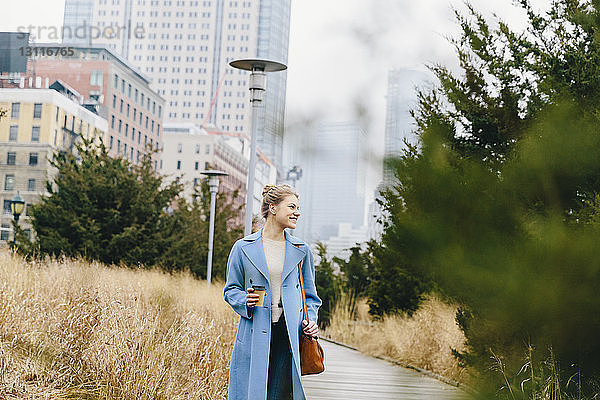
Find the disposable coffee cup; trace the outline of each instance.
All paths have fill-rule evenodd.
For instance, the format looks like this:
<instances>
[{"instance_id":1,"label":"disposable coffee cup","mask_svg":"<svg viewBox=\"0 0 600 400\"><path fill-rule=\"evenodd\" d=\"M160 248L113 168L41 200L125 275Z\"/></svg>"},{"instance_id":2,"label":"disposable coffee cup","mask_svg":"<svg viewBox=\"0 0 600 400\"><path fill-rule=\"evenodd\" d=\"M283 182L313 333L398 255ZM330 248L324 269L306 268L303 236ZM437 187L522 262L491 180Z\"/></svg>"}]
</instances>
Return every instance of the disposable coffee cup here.
<instances>
[{"instance_id":1,"label":"disposable coffee cup","mask_svg":"<svg viewBox=\"0 0 600 400\"><path fill-rule=\"evenodd\" d=\"M261 307L262 307L264 302L264 297L266 288L264 287L266 286L254 285L251 287L254 289L254 293L259 295L259 299L257 304L255 305Z\"/></svg>"}]
</instances>

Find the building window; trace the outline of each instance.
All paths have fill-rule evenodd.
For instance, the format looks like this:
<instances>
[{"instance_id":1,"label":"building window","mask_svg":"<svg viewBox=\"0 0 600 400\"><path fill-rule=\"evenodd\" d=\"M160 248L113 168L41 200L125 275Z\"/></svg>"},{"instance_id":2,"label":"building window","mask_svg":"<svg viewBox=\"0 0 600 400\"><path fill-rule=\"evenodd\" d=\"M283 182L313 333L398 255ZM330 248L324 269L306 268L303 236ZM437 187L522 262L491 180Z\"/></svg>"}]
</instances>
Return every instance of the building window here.
<instances>
[{"instance_id":1,"label":"building window","mask_svg":"<svg viewBox=\"0 0 600 400\"><path fill-rule=\"evenodd\" d=\"M15 165L16 163L16 152L8 152L7 155L7 160L6 164L9 165Z\"/></svg>"},{"instance_id":2,"label":"building window","mask_svg":"<svg viewBox=\"0 0 600 400\"><path fill-rule=\"evenodd\" d=\"M175 169L180 170L181 168L181 162L179 159L177 162L177 168Z\"/></svg>"},{"instance_id":3,"label":"building window","mask_svg":"<svg viewBox=\"0 0 600 400\"><path fill-rule=\"evenodd\" d=\"M42 113L42 104L40 103L35 103L34 106L34 113L33 117L36 119L41 119Z\"/></svg>"},{"instance_id":4,"label":"building window","mask_svg":"<svg viewBox=\"0 0 600 400\"><path fill-rule=\"evenodd\" d=\"M0 234L0 240L6 241L10 240L9 239L10 226L7 224L3 224L1 225Z\"/></svg>"},{"instance_id":5,"label":"building window","mask_svg":"<svg viewBox=\"0 0 600 400\"><path fill-rule=\"evenodd\" d=\"M210 165L209 162L205 162L205 170L209 170L210 169Z\"/></svg>"},{"instance_id":6,"label":"building window","mask_svg":"<svg viewBox=\"0 0 600 400\"><path fill-rule=\"evenodd\" d=\"M138 131L138 144L141 144L141 131Z\"/></svg>"},{"instance_id":7,"label":"building window","mask_svg":"<svg viewBox=\"0 0 600 400\"><path fill-rule=\"evenodd\" d=\"M113 109L117 108L116 107L116 95L113 95L112 106Z\"/></svg>"},{"instance_id":8,"label":"building window","mask_svg":"<svg viewBox=\"0 0 600 400\"><path fill-rule=\"evenodd\" d=\"M178 143L177 150L178 153L182 153L182 143Z\"/></svg>"},{"instance_id":9,"label":"building window","mask_svg":"<svg viewBox=\"0 0 600 400\"><path fill-rule=\"evenodd\" d=\"M109 148L112 149L113 147L113 143L114 139L112 135L110 137L110 141Z\"/></svg>"},{"instance_id":10,"label":"building window","mask_svg":"<svg viewBox=\"0 0 600 400\"><path fill-rule=\"evenodd\" d=\"M12 214L11 205L11 200L4 200L3 205L3 213L6 214Z\"/></svg>"},{"instance_id":11,"label":"building window","mask_svg":"<svg viewBox=\"0 0 600 400\"><path fill-rule=\"evenodd\" d=\"M121 93L124 94L125 94L125 82L123 78L121 81Z\"/></svg>"},{"instance_id":12,"label":"building window","mask_svg":"<svg viewBox=\"0 0 600 400\"><path fill-rule=\"evenodd\" d=\"M131 98L132 90L132 85L130 84L128 84L128 97Z\"/></svg>"},{"instance_id":13,"label":"building window","mask_svg":"<svg viewBox=\"0 0 600 400\"><path fill-rule=\"evenodd\" d=\"M119 79L117 74L114 75L114 80L113 85L114 89L117 89L118 87L118 81Z\"/></svg>"},{"instance_id":14,"label":"building window","mask_svg":"<svg viewBox=\"0 0 600 400\"><path fill-rule=\"evenodd\" d=\"M39 142L40 140L40 127L38 126L34 126L33 125L32 130L31 142Z\"/></svg>"},{"instance_id":15,"label":"building window","mask_svg":"<svg viewBox=\"0 0 600 400\"><path fill-rule=\"evenodd\" d=\"M138 100L138 89L135 89L135 101L137 104Z\"/></svg>"},{"instance_id":16,"label":"building window","mask_svg":"<svg viewBox=\"0 0 600 400\"><path fill-rule=\"evenodd\" d=\"M37 152L33 152L29 154L29 165L32 166L36 166L38 163L38 154Z\"/></svg>"},{"instance_id":17,"label":"building window","mask_svg":"<svg viewBox=\"0 0 600 400\"><path fill-rule=\"evenodd\" d=\"M159 104L158 111L158 115L160 119L162 116L162 108Z\"/></svg>"},{"instance_id":18,"label":"building window","mask_svg":"<svg viewBox=\"0 0 600 400\"><path fill-rule=\"evenodd\" d=\"M128 123L126 123L125 126L125 137L128 137L129 127Z\"/></svg>"},{"instance_id":19,"label":"building window","mask_svg":"<svg viewBox=\"0 0 600 400\"><path fill-rule=\"evenodd\" d=\"M122 99L120 101L120 113L123 113L123 105L124 103Z\"/></svg>"},{"instance_id":20,"label":"building window","mask_svg":"<svg viewBox=\"0 0 600 400\"><path fill-rule=\"evenodd\" d=\"M28 179L28 191L32 192L35 191L35 179Z\"/></svg>"},{"instance_id":21,"label":"building window","mask_svg":"<svg viewBox=\"0 0 600 400\"><path fill-rule=\"evenodd\" d=\"M92 70L90 76L90 85L95 86L102 86L103 82L103 71L99 70Z\"/></svg>"},{"instance_id":22,"label":"building window","mask_svg":"<svg viewBox=\"0 0 600 400\"><path fill-rule=\"evenodd\" d=\"M117 152L120 153L121 145L121 141L119 140L121 139L117 140Z\"/></svg>"},{"instance_id":23,"label":"building window","mask_svg":"<svg viewBox=\"0 0 600 400\"><path fill-rule=\"evenodd\" d=\"M199 168L199 163L197 160L195 163L195 170L198 170Z\"/></svg>"},{"instance_id":24,"label":"building window","mask_svg":"<svg viewBox=\"0 0 600 400\"><path fill-rule=\"evenodd\" d=\"M5 177L4 190L14 190L15 179L13 174L7 174Z\"/></svg>"},{"instance_id":25,"label":"building window","mask_svg":"<svg viewBox=\"0 0 600 400\"><path fill-rule=\"evenodd\" d=\"M210 145L206 145L205 150L205 154L210 154Z\"/></svg>"},{"instance_id":26,"label":"building window","mask_svg":"<svg viewBox=\"0 0 600 400\"><path fill-rule=\"evenodd\" d=\"M126 112L126 116L129 117L130 115L130 104L127 104Z\"/></svg>"},{"instance_id":27,"label":"building window","mask_svg":"<svg viewBox=\"0 0 600 400\"><path fill-rule=\"evenodd\" d=\"M115 116L113 116L115 115L111 116L111 129L114 129L115 127Z\"/></svg>"},{"instance_id":28,"label":"building window","mask_svg":"<svg viewBox=\"0 0 600 400\"><path fill-rule=\"evenodd\" d=\"M17 140L18 134L18 125L12 125L10 126L9 135L9 141L14 142L18 141Z\"/></svg>"},{"instance_id":29,"label":"building window","mask_svg":"<svg viewBox=\"0 0 600 400\"><path fill-rule=\"evenodd\" d=\"M155 123L153 119L151 122L151 132L154 133Z\"/></svg>"},{"instance_id":30,"label":"building window","mask_svg":"<svg viewBox=\"0 0 600 400\"><path fill-rule=\"evenodd\" d=\"M160 136L160 124L157 124L157 136Z\"/></svg>"},{"instance_id":31,"label":"building window","mask_svg":"<svg viewBox=\"0 0 600 400\"><path fill-rule=\"evenodd\" d=\"M123 154L124 158L127 158L127 143L124 143L124 149Z\"/></svg>"},{"instance_id":32,"label":"building window","mask_svg":"<svg viewBox=\"0 0 600 400\"><path fill-rule=\"evenodd\" d=\"M20 114L20 103L12 103L11 114L11 118L14 119L18 119Z\"/></svg>"},{"instance_id":33,"label":"building window","mask_svg":"<svg viewBox=\"0 0 600 400\"><path fill-rule=\"evenodd\" d=\"M122 129L122 120L119 119L118 124L118 133L121 133Z\"/></svg>"},{"instance_id":34,"label":"building window","mask_svg":"<svg viewBox=\"0 0 600 400\"><path fill-rule=\"evenodd\" d=\"M199 154L200 152L200 144L196 144L196 146L195 150L196 154Z\"/></svg>"}]
</instances>

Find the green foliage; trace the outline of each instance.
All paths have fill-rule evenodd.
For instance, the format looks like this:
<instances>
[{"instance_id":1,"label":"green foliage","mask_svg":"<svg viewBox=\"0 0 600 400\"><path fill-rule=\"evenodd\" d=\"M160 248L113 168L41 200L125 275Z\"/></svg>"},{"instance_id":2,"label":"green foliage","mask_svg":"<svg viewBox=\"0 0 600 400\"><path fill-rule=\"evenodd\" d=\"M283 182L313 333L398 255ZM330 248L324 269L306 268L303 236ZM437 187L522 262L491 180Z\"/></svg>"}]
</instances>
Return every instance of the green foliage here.
<instances>
[{"instance_id":1,"label":"green foliage","mask_svg":"<svg viewBox=\"0 0 600 400\"><path fill-rule=\"evenodd\" d=\"M405 257L393 245L399 242L392 232L388 231L379 245L375 242L369 242L369 249L371 270L370 283L367 290L369 309L369 313L378 319L386 314L405 313L411 314L417 309L424 293L430 288L431 284L425 279L419 276L418 272L410 269Z\"/></svg>"},{"instance_id":2,"label":"green foliage","mask_svg":"<svg viewBox=\"0 0 600 400\"><path fill-rule=\"evenodd\" d=\"M0 109L0 121L7 116L8 111L5 109Z\"/></svg>"},{"instance_id":3,"label":"green foliage","mask_svg":"<svg viewBox=\"0 0 600 400\"><path fill-rule=\"evenodd\" d=\"M371 257L368 250L363 252L358 244L350 248L351 253L348 261L337 257L332 258L332 262L338 265L341 273L340 278L343 291L349 295L349 313L354 316L356 309L356 303L359 298L366 296L371 280L372 266Z\"/></svg>"},{"instance_id":4,"label":"green foliage","mask_svg":"<svg viewBox=\"0 0 600 400\"><path fill-rule=\"evenodd\" d=\"M98 146L82 137L75 153L56 152L51 162L58 172L52 181L47 184L48 196L42 198L40 203L31 206L31 222L36 233L36 246L42 254L77 256L110 264L115 263L153 265L169 244L169 240L164 236L162 227L169 215L165 211L182 187L177 181L163 187L162 177L153 172L150 153L145 154L140 165L131 165L126 159L110 157L103 145Z\"/></svg>"},{"instance_id":5,"label":"green foliage","mask_svg":"<svg viewBox=\"0 0 600 400\"><path fill-rule=\"evenodd\" d=\"M160 266L168 270L188 270L202 278L206 278L210 197L207 180L203 180L192 204L179 197L182 186L177 180L165 186L163 177L153 171L150 153L144 155L140 165L131 165L126 159L110 157L103 145L96 145L82 138L76 153L57 152L51 162L57 169L57 175L47 186L49 194L30 208L31 222L35 231L35 240L31 243L21 229L17 230L19 251L28 256L58 255L77 256L110 264ZM222 192L217 195L213 252L213 278L224 279L228 254L234 242L242 236L243 231L239 221L241 206L235 206L238 191L231 193Z\"/></svg>"},{"instance_id":6,"label":"green foliage","mask_svg":"<svg viewBox=\"0 0 600 400\"><path fill-rule=\"evenodd\" d=\"M326 246L321 242L317 242L317 259L315 265L315 276L317 293L322 300L322 305L319 311L319 324L321 328L325 328L329 325L332 313L339 299L341 289L339 279L334 273L333 265L331 260L327 258L327 251Z\"/></svg>"},{"instance_id":7,"label":"green foliage","mask_svg":"<svg viewBox=\"0 0 600 400\"><path fill-rule=\"evenodd\" d=\"M518 34L498 19L488 20L470 6L467 15L456 14L462 33L454 42L462 73L454 74L441 64L430 67L440 82L436 89L419 92L419 105L413 112L420 141L397 160L388 160L397 172L398 184L384 192L387 219L381 245L373 250L374 280L390 286L408 277L418 283L410 299L418 299L420 291L436 286L465 305L457 318L467 336L469 349L460 359L477 368L482 377L484 398L491 398L499 387L508 385L497 373L491 373L493 352L502 360L507 376L516 376L522 364L523 343L531 343L543 352L552 348L556 376L578 376L577 389L571 379L562 379L562 389L571 395L592 396L599 391L592 380L600 376L600 346L595 338L600 330L599 303L594 292L600 285L600 267L597 251L600 192L600 137L597 132L600 85L600 1L553 0L549 13L537 14L526 0L518 1L528 18L527 30ZM403 301L389 297L394 290L371 294L372 313L387 313ZM524 385L524 389L505 394L507 398L536 398L540 385ZM544 371L541 361L537 361L537 371Z\"/></svg>"},{"instance_id":8,"label":"green foliage","mask_svg":"<svg viewBox=\"0 0 600 400\"><path fill-rule=\"evenodd\" d=\"M507 370L520 370L523 343L529 340L540 349L552 347L560 365L567 370L574 364L581 371L583 386L600 371L600 344L596 339L600 326L600 299L595 294L600 284L600 260L596 249L600 234L598 200L600 169L600 137L597 133L598 120L579 105L568 102L544 113L514 148L514 152L505 160L498 174L479 161L466 159L448 145L447 138L433 130L422 135L421 152L415 156L407 155L398 162L398 175L405 184L395 187L404 206L391 208L390 225L384 235L384 241L397 251L412 276L430 277L449 295L468 306L470 313L461 314L460 322L468 340L469 350L463 358L485 375L489 372L490 349L503 356ZM502 384L490 375L493 390Z\"/></svg>"},{"instance_id":9,"label":"green foliage","mask_svg":"<svg viewBox=\"0 0 600 400\"><path fill-rule=\"evenodd\" d=\"M200 184L200 191L195 195L196 200L189 204L184 199L179 200L173 212L164 227L165 233L170 239L171 244L161 256L158 263L167 269L172 270L188 269L197 276L205 279L207 268L208 238L210 207L210 194L206 178ZM235 206L235 201L239 195L237 190L233 193L221 192L217 194L216 203L213 250L212 275L213 279L225 279L227 261L229 253L235 241L243 236L243 226L235 220L243 213L242 205Z\"/></svg>"}]
</instances>

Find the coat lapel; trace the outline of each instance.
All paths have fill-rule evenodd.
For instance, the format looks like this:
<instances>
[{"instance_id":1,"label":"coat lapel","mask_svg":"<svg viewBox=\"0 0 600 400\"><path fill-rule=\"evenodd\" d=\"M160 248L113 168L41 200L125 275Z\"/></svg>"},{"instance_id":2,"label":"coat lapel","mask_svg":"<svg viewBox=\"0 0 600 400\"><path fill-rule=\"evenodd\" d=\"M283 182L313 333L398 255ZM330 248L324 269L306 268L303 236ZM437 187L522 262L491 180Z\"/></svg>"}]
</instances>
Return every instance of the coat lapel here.
<instances>
[{"instance_id":1,"label":"coat lapel","mask_svg":"<svg viewBox=\"0 0 600 400\"><path fill-rule=\"evenodd\" d=\"M264 252L262 240L262 229L244 238L244 240L248 243L242 246L242 250L251 262L254 265L270 284L269 273L267 264Z\"/></svg>"},{"instance_id":2,"label":"coat lapel","mask_svg":"<svg viewBox=\"0 0 600 400\"><path fill-rule=\"evenodd\" d=\"M286 248L282 278L282 282L294 271L298 271L297 267L299 262L306 256L306 252L304 249L296 247L296 244L303 244L303 242L299 240L285 231L286 243Z\"/></svg>"}]
</instances>

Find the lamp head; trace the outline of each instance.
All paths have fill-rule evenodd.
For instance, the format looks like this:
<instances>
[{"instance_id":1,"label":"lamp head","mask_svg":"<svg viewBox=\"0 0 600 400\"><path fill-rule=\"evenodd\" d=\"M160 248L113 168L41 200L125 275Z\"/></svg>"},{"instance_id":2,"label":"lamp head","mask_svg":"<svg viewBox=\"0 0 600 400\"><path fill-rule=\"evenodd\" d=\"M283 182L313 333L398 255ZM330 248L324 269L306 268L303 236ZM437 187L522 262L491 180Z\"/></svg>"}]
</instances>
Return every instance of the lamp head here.
<instances>
[{"instance_id":1,"label":"lamp head","mask_svg":"<svg viewBox=\"0 0 600 400\"><path fill-rule=\"evenodd\" d=\"M14 219L18 219L21 214L22 214L24 210L25 202L18 192L17 195L12 199L10 205L12 214L16 218Z\"/></svg>"}]
</instances>

